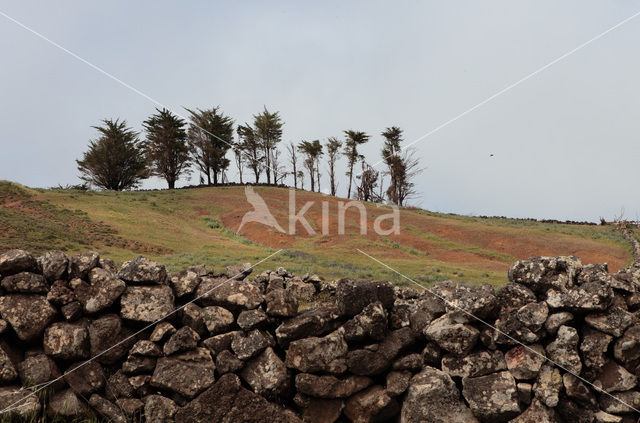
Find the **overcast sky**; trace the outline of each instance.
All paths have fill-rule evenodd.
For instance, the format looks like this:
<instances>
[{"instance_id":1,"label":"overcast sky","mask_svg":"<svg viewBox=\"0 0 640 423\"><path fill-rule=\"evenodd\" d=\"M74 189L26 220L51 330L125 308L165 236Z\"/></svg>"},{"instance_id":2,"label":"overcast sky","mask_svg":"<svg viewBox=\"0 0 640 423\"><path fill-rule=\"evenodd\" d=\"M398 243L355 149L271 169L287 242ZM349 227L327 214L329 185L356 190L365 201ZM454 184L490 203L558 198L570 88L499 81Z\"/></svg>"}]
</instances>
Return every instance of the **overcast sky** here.
<instances>
[{"instance_id":1,"label":"overcast sky","mask_svg":"<svg viewBox=\"0 0 640 423\"><path fill-rule=\"evenodd\" d=\"M394 124L404 129L407 144L637 12L640 1L467 1L181 2L88 2L84 1L24 2L0 0L0 10L179 113L186 107L220 107L240 124L265 106L282 114L285 142L341 136L344 129L365 130L374 137L362 150L370 162L378 161L382 138L379 132ZM636 18L414 145L425 169L416 184L420 195L412 202L430 210L468 214L587 220L618 215L623 208L628 219L640 217L640 53L640 19ZM0 177L38 188L79 183L76 161L96 134L92 127L105 118L122 118L139 131L143 120L154 111L155 104L0 16ZM165 187L163 181L149 180L143 187ZM339 191L345 196L347 181L341 180Z\"/></svg>"}]
</instances>

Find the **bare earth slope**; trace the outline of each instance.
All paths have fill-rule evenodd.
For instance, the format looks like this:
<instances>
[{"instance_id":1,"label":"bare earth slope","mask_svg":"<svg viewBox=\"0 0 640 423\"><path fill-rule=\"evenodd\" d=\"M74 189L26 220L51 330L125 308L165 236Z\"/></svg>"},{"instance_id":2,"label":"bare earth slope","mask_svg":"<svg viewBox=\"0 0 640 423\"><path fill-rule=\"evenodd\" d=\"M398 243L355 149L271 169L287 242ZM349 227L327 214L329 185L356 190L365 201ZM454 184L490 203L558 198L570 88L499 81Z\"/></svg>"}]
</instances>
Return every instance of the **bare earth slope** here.
<instances>
[{"instance_id":1,"label":"bare earth slope","mask_svg":"<svg viewBox=\"0 0 640 423\"><path fill-rule=\"evenodd\" d=\"M129 192L85 192L69 190L36 190L0 180L0 251L12 248L21 248L37 252L59 248L70 253L92 249L117 261L127 260L140 254L160 260L174 269L193 264L204 263L213 267L246 261L255 262L280 248L284 250L278 260L285 267L297 273L313 272L326 276L400 279L382 267L372 266L371 261L356 251L361 249L411 277L419 277L425 282L444 279L484 281L495 284L506 284L506 270L514 260L543 255L553 256L574 255L581 257L584 264L606 262L614 273L631 261L629 245L613 226L574 225L494 218L481 218L439 214L415 209L400 210L400 235L378 236L372 228L376 217L390 212L389 208L367 203L367 234L360 235L359 214L355 208L347 209L345 234L338 235L338 202L347 200L304 191L296 191L296 214L306 202L313 202L305 216L317 234L311 235L298 223L295 236L258 223L248 223L236 234L244 214L252 209L241 186ZM288 231L289 189L274 187L254 187L255 192L261 196L280 225ZM322 202L327 202L329 214L329 234L322 234Z\"/></svg>"}]
</instances>

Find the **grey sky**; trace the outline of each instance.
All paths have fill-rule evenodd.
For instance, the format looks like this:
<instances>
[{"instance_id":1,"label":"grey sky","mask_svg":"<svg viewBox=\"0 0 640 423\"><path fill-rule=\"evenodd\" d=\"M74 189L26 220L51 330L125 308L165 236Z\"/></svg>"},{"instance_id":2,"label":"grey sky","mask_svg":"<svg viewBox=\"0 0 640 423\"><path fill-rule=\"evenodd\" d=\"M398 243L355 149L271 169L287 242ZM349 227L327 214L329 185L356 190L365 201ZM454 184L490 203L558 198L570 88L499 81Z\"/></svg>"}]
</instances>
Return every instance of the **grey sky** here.
<instances>
[{"instance_id":1,"label":"grey sky","mask_svg":"<svg viewBox=\"0 0 640 423\"><path fill-rule=\"evenodd\" d=\"M363 151L371 162L377 162L382 141L380 133L386 126L402 126L409 142L640 10L640 1L558 1L298 2L80 2L0 2L0 10L182 114L184 106L206 108L218 105L238 122L247 121L264 106L282 112L285 142L341 136L344 129L364 130L374 136ZM420 195L413 203L435 211L525 217L596 220L599 216L614 217L624 208L627 219L640 216L638 135L640 127L640 56L637 51L640 29L640 16L418 144L416 148L425 170L417 184ZM0 178L42 188L79 182L75 162L96 132L90 127L104 118L122 118L139 131L142 121L155 110L153 104L0 16ZM163 181L151 180L144 187L165 187ZM343 195L347 185L342 179L338 192Z\"/></svg>"}]
</instances>

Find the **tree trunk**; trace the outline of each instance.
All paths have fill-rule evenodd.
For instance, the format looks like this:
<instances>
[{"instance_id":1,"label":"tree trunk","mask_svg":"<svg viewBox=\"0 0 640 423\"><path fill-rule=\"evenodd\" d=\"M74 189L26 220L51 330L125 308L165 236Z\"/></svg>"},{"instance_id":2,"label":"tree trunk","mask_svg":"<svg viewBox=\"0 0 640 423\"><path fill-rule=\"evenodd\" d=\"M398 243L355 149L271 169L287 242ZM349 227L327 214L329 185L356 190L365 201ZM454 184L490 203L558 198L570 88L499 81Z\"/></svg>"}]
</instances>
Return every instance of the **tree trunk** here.
<instances>
[{"instance_id":1,"label":"tree trunk","mask_svg":"<svg viewBox=\"0 0 640 423\"><path fill-rule=\"evenodd\" d=\"M351 163L350 166L349 175L349 179L348 192L347 199L350 199L351 188L352 184L353 168L353 163Z\"/></svg>"},{"instance_id":2,"label":"tree trunk","mask_svg":"<svg viewBox=\"0 0 640 423\"><path fill-rule=\"evenodd\" d=\"M171 178L168 178L167 181L169 189L174 189L175 187L175 179Z\"/></svg>"},{"instance_id":3,"label":"tree trunk","mask_svg":"<svg viewBox=\"0 0 640 423\"><path fill-rule=\"evenodd\" d=\"M207 169L207 185L211 186L211 180L210 169Z\"/></svg>"},{"instance_id":4,"label":"tree trunk","mask_svg":"<svg viewBox=\"0 0 640 423\"><path fill-rule=\"evenodd\" d=\"M218 183L218 172L214 170L213 172L214 184L215 185L219 184Z\"/></svg>"}]
</instances>

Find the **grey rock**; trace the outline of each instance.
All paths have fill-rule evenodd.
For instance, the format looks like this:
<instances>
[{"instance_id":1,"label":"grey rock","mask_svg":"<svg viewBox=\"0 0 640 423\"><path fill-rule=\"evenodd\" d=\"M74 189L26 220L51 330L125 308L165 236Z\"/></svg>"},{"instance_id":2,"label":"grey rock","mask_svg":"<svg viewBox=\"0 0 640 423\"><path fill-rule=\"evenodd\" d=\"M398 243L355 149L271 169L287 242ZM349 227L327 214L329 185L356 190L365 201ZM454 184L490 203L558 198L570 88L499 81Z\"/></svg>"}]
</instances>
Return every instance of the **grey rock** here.
<instances>
[{"instance_id":1,"label":"grey rock","mask_svg":"<svg viewBox=\"0 0 640 423\"><path fill-rule=\"evenodd\" d=\"M174 334L176 331L175 327L171 324L165 321L161 321L156 324L149 338L150 341L155 342L160 342Z\"/></svg>"},{"instance_id":2,"label":"grey rock","mask_svg":"<svg viewBox=\"0 0 640 423\"><path fill-rule=\"evenodd\" d=\"M160 395L150 395L144 398L144 414L147 421L156 423L171 423L175 421L174 417L179 408L173 400Z\"/></svg>"},{"instance_id":3,"label":"grey rock","mask_svg":"<svg viewBox=\"0 0 640 423\"><path fill-rule=\"evenodd\" d=\"M387 328L387 313L381 302L376 302L368 305L357 315L348 321L343 326L345 339L349 342L361 342L368 339L380 341L384 338Z\"/></svg>"},{"instance_id":4,"label":"grey rock","mask_svg":"<svg viewBox=\"0 0 640 423\"><path fill-rule=\"evenodd\" d=\"M39 268L36 258L31 254L23 250L13 249L0 254L0 275L7 276L22 272L38 272Z\"/></svg>"},{"instance_id":5,"label":"grey rock","mask_svg":"<svg viewBox=\"0 0 640 423\"><path fill-rule=\"evenodd\" d=\"M575 374L580 374L582 367L580 356L578 352L579 335L575 328L568 326L561 326L558 330L556 339L548 345L547 344L546 350L549 357L553 361L566 369L566 370Z\"/></svg>"},{"instance_id":6,"label":"grey rock","mask_svg":"<svg viewBox=\"0 0 640 423\"><path fill-rule=\"evenodd\" d=\"M116 278L109 272L100 268L94 268L87 273L90 284L82 282L76 284L74 290L75 296L81 303L85 312L91 314L100 312L112 306L115 301L122 295L126 288L125 283L121 280Z\"/></svg>"},{"instance_id":7,"label":"grey rock","mask_svg":"<svg viewBox=\"0 0 640 423\"><path fill-rule=\"evenodd\" d=\"M130 350L129 354L134 356L153 357L158 357L162 355L162 351L154 342L147 340L138 340Z\"/></svg>"},{"instance_id":8,"label":"grey rock","mask_svg":"<svg viewBox=\"0 0 640 423\"><path fill-rule=\"evenodd\" d=\"M215 365L208 350L204 348L197 348L197 349L169 357L165 357L159 358L152 377L150 381L150 385L157 388L174 392L188 398L192 398L209 387L214 383L214 379Z\"/></svg>"},{"instance_id":9,"label":"grey rock","mask_svg":"<svg viewBox=\"0 0 640 423\"><path fill-rule=\"evenodd\" d=\"M373 382L371 378L364 376L357 376L353 375L342 379L329 375L322 375L320 376L307 373L298 373L295 378L295 384L297 392L313 397L334 399L332 398L347 398L364 389L370 386Z\"/></svg>"},{"instance_id":10,"label":"grey rock","mask_svg":"<svg viewBox=\"0 0 640 423\"><path fill-rule=\"evenodd\" d=\"M121 371L123 370L118 370L108 378L105 388L105 393L108 400L114 401L119 398L132 398L135 394L134 388L129 381L129 378Z\"/></svg>"},{"instance_id":11,"label":"grey rock","mask_svg":"<svg viewBox=\"0 0 640 423\"><path fill-rule=\"evenodd\" d=\"M346 357L347 349L347 344L341 332L336 331L324 337L311 337L295 341L290 344L286 354L285 365L289 368L295 369L301 372L324 372L338 374L345 372L347 369Z\"/></svg>"},{"instance_id":12,"label":"grey rock","mask_svg":"<svg viewBox=\"0 0 640 423\"><path fill-rule=\"evenodd\" d=\"M549 315L545 323L545 328L548 333L552 336L556 334L559 327L567 323L571 322L574 318L573 314L566 312L560 312Z\"/></svg>"},{"instance_id":13,"label":"grey rock","mask_svg":"<svg viewBox=\"0 0 640 423\"><path fill-rule=\"evenodd\" d=\"M272 316L287 317L296 316L298 309L298 300L291 291L282 289L272 289L265 297L267 314Z\"/></svg>"},{"instance_id":14,"label":"grey rock","mask_svg":"<svg viewBox=\"0 0 640 423\"><path fill-rule=\"evenodd\" d=\"M232 339L231 344L231 348L238 358L242 360L246 360L255 356L268 347L274 346L275 342L272 336L267 332L258 329L254 329L247 334L240 334Z\"/></svg>"},{"instance_id":15,"label":"grey rock","mask_svg":"<svg viewBox=\"0 0 640 423\"><path fill-rule=\"evenodd\" d=\"M336 307L329 305L309 309L303 311L296 316L283 322L276 330L276 337L280 345L286 348L291 341L311 336L321 336L337 328L340 322L338 320L339 315Z\"/></svg>"},{"instance_id":16,"label":"grey rock","mask_svg":"<svg viewBox=\"0 0 640 423\"><path fill-rule=\"evenodd\" d=\"M117 277L131 284L164 284L167 278L167 274L165 266L140 256L133 260L123 263Z\"/></svg>"},{"instance_id":17,"label":"grey rock","mask_svg":"<svg viewBox=\"0 0 640 423\"><path fill-rule=\"evenodd\" d=\"M583 329L582 337L582 341L580 345L580 351L586 367L594 369L598 369L604 366L607 360L605 355L613 338L612 336L596 330L587 327Z\"/></svg>"},{"instance_id":18,"label":"grey rock","mask_svg":"<svg viewBox=\"0 0 640 423\"><path fill-rule=\"evenodd\" d=\"M294 278L286 281L286 290L297 300L304 300L302 301L310 300L315 295L316 291L314 284L310 283L304 282L298 278Z\"/></svg>"},{"instance_id":19,"label":"grey rock","mask_svg":"<svg viewBox=\"0 0 640 423\"><path fill-rule=\"evenodd\" d=\"M619 307L612 307L604 313L594 313L590 314L585 317L585 322L592 327L605 333L618 337L622 336L625 329L636 322L635 316L627 311Z\"/></svg>"},{"instance_id":20,"label":"grey rock","mask_svg":"<svg viewBox=\"0 0 640 423\"><path fill-rule=\"evenodd\" d=\"M241 360L236 357L230 350L224 350L216 355L215 359L216 369L219 374L223 374L236 372L244 367L245 363Z\"/></svg>"},{"instance_id":21,"label":"grey rock","mask_svg":"<svg viewBox=\"0 0 640 423\"><path fill-rule=\"evenodd\" d=\"M49 251L44 254L42 258L42 271L45 278L50 281L55 281L61 279L66 276L69 262L68 256L63 251Z\"/></svg>"},{"instance_id":22,"label":"grey rock","mask_svg":"<svg viewBox=\"0 0 640 423\"><path fill-rule=\"evenodd\" d=\"M163 350L166 356L180 352L192 350L196 348L201 337L194 330L189 327L185 326L176 331L168 340L164 345Z\"/></svg>"},{"instance_id":23,"label":"grey rock","mask_svg":"<svg viewBox=\"0 0 640 423\"><path fill-rule=\"evenodd\" d=\"M500 372L488 375L463 379L463 395L470 407L473 414L482 421L495 422L504 422L516 416L520 413L519 400L515 380L511 374L507 371Z\"/></svg>"},{"instance_id":24,"label":"grey rock","mask_svg":"<svg viewBox=\"0 0 640 423\"><path fill-rule=\"evenodd\" d=\"M90 270L94 268L99 266L99 262L100 258L98 252L86 252L88 253L76 254L71 256L69 263L69 278L78 278L86 280L88 276Z\"/></svg>"},{"instance_id":25,"label":"grey rock","mask_svg":"<svg viewBox=\"0 0 640 423\"><path fill-rule=\"evenodd\" d=\"M583 312L596 311L601 311L607 309L612 302L614 297L613 290L610 285L599 282L588 282L564 291L560 291L553 289L547 292L547 297L546 301L550 308L564 308L573 311Z\"/></svg>"},{"instance_id":26,"label":"grey rock","mask_svg":"<svg viewBox=\"0 0 640 423\"><path fill-rule=\"evenodd\" d=\"M475 346L479 336L479 331L474 327L468 324L468 320L464 317L448 313L433 321L424 329L423 333L429 339L437 343L439 347L455 355L464 355L470 352Z\"/></svg>"},{"instance_id":27,"label":"grey rock","mask_svg":"<svg viewBox=\"0 0 640 423\"><path fill-rule=\"evenodd\" d=\"M0 285L5 291L10 293L41 294L46 294L49 290L49 286L44 277L41 275L29 272L20 272L3 278L0 283Z\"/></svg>"},{"instance_id":28,"label":"grey rock","mask_svg":"<svg viewBox=\"0 0 640 423\"><path fill-rule=\"evenodd\" d=\"M546 321L548 316L548 307L545 302L527 303L516 312L516 317L529 329L534 332L540 330Z\"/></svg>"},{"instance_id":29,"label":"grey rock","mask_svg":"<svg viewBox=\"0 0 640 423\"><path fill-rule=\"evenodd\" d=\"M442 371L453 377L453 376L465 378L468 377L474 377L486 375L507 369L507 363L503 354L501 351L480 351L463 357L452 355L447 355L442 358Z\"/></svg>"},{"instance_id":30,"label":"grey rock","mask_svg":"<svg viewBox=\"0 0 640 423\"><path fill-rule=\"evenodd\" d=\"M586 404L590 403L596 406L596 398L594 394L590 390L588 386L581 380L575 376L569 373L565 373L562 377L563 379L563 383L566 395L570 398Z\"/></svg>"},{"instance_id":31,"label":"grey rock","mask_svg":"<svg viewBox=\"0 0 640 423\"><path fill-rule=\"evenodd\" d=\"M262 327L264 325L269 321L269 317L263 310L259 309L255 309L253 310L247 310L243 311L238 315L237 319L237 323L240 328L246 331L256 328Z\"/></svg>"},{"instance_id":32,"label":"grey rock","mask_svg":"<svg viewBox=\"0 0 640 423\"><path fill-rule=\"evenodd\" d=\"M582 267L581 262L576 257L538 257L525 260L520 260L510 267L508 274L509 280L515 283L519 283L530 288L535 292L542 293L550 289L554 289L563 290L572 287L574 279Z\"/></svg>"},{"instance_id":33,"label":"grey rock","mask_svg":"<svg viewBox=\"0 0 640 423\"><path fill-rule=\"evenodd\" d=\"M552 408L558 405L560 392L563 386L562 378L558 369L549 364L544 364L541 368L533 388L535 397L548 407Z\"/></svg>"},{"instance_id":34,"label":"grey rock","mask_svg":"<svg viewBox=\"0 0 640 423\"><path fill-rule=\"evenodd\" d=\"M383 387L379 385L374 385L352 396L345 404L344 413L353 423L369 423L387 421L391 421L396 414L400 411L400 407L397 401L393 397L389 396Z\"/></svg>"},{"instance_id":35,"label":"grey rock","mask_svg":"<svg viewBox=\"0 0 640 423\"><path fill-rule=\"evenodd\" d=\"M253 269L251 263L245 263L231 266L227 266L225 272L225 276L228 278L238 280L243 280L247 276L252 273Z\"/></svg>"},{"instance_id":36,"label":"grey rock","mask_svg":"<svg viewBox=\"0 0 640 423\"><path fill-rule=\"evenodd\" d=\"M388 282L380 282L365 280L343 279L339 281L335 295L339 313L346 316L354 316L358 314L369 304L378 301L387 309L392 308L394 301L394 293L393 286Z\"/></svg>"},{"instance_id":37,"label":"grey rock","mask_svg":"<svg viewBox=\"0 0 640 423\"><path fill-rule=\"evenodd\" d=\"M198 302L203 306L216 305L224 307L232 310L253 309L258 307L264 300L259 288L255 285L247 282L235 280L229 280L222 278L214 278L204 277L197 289L196 294L199 298Z\"/></svg>"},{"instance_id":38,"label":"grey rock","mask_svg":"<svg viewBox=\"0 0 640 423\"><path fill-rule=\"evenodd\" d=\"M47 300L53 304L59 306L63 306L72 302L76 299L73 291L68 288L67 282L62 280L58 280L53 283L49 288L49 292L47 292Z\"/></svg>"},{"instance_id":39,"label":"grey rock","mask_svg":"<svg viewBox=\"0 0 640 423\"><path fill-rule=\"evenodd\" d=\"M203 320L206 327L210 334L213 335L226 332L231 329L235 321L233 314L225 308L217 306L210 306L202 308L202 312Z\"/></svg>"},{"instance_id":40,"label":"grey rock","mask_svg":"<svg viewBox=\"0 0 640 423\"><path fill-rule=\"evenodd\" d=\"M436 284L430 291L436 294L443 299L447 312L460 314L460 316L467 316L467 313L478 317L484 319L492 315L498 304L496 295L492 286L486 284L479 286L468 286L459 282L449 281L444 281Z\"/></svg>"},{"instance_id":41,"label":"grey rock","mask_svg":"<svg viewBox=\"0 0 640 423\"><path fill-rule=\"evenodd\" d=\"M41 335L44 329L52 323L57 314L56 309L51 306L44 296L36 295L14 294L10 294L5 296L0 296L0 316L9 323L16 333L20 340L27 342L33 341Z\"/></svg>"},{"instance_id":42,"label":"grey rock","mask_svg":"<svg viewBox=\"0 0 640 423\"><path fill-rule=\"evenodd\" d=\"M391 332L378 346L374 351L366 348L349 351L347 358L347 364L349 369L353 374L362 375L374 375L382 373L390 367L398 354L410 346L415 342L414 334L410 328L403 328Z\"/></svg>"},{"instance_id":43,"label":"grey rock","mask_svg":"<svg viewBox=\"0 0 640 423\"><path fill-rule=\"evenodd\" d=\"M628 363L640 358L640 325L637 324L630 327L624 332L623 336L616 340L613 351L614 353L614 357L619 361L623 363Z\"/></svg>"},{"instance_id":44,"label":"grey rock","mask_svg":"<svg viewBox=\"0 0 640 423\"><path fill-rule=\"evenodd\" d=\"M457 423L478 423L477 419L461 399L460 394L454 382L446 373L430 367L426 367L421 372L414 376L411 380L402 405L400 423L438 423L442 422Z\"/></svg>"},{"instance_id":45,"label":"grey rock","mask_svg":"<svg viewBox=\"0 0 640 423\"><path fill-rule=\"evenodd\" d=\"M245 334L241 331L232 331L230 332L210 337L203 341L202 340L202 345L210 350L214 355L219 353L222 351L231 349L231 344L234 339L239 336L243 336Z\"/></svg>"},{"instance_id":46,"label":"grey rock","mask_svg":"<svg viewBox=\"0 0 640 423\"><path fill-rule=\"evenodd\" d=\"M599 397L599 405L602 411L619 415L637 414L636 411L640 406L640 392L636 391L626 391L624 392L618 392L608 395L602 393Z\"/></svg>"},{"instance_id":47,"label":"grey rock","mask_svg":"<svg viewBox=\"0 0 640 423\"><path fill-rule=\"evenodd\" d=\"M111 402L101 396L97 394L92 394L89 400L89 405L100 415L106 419L110 422L115 423L127 423L128 420L124 413L121 409Z\"/></svg>"},{"instance_id":48,"label":"grey rock","mask_svg":"<svg viewBox=\"0 0 640 423\"><path fill-rule=\"evenodd\" d=\"M170 281L171 286L173 289L176 297L180 298L189 295L193 294L196 290L202 278L193 270L186 269L172 275L171 274Z\"/></svg>"},{"instance_id":49,"label":"grey rock","mask_svg":"<svg viewBox=\"0 0 640 423\"><path fill-rule=\"evenodd\" d=\"M44 333L43 345L45 353L53 358L65 360L79 360L89 358L90 349L89 334L86 326L81 324L56 322L46 329Z\"/></svg>"},{"instance_id":50,"label":"grey rock","mask_svg":"<svg viewBox=\"0 0 640 423\"><path fill-rule=\"evenodd\" d=\"M23 388L19 386L6 386L4 387L0 387L0 409L12 409L3 416L8 419L17 416L25 418L30 418L40 412L41 408L41 404L36 396L32 394L32 391Z\"/></svg>"},{"instance_id":51,"label":"grey rock","mask_svg":"<svg viewBox=\"0 0 640 423\"><path fill-rule=\"evenodd\" d=\"M613 361L608 361L603 367L593 383L595 387L603 390L608 393L625 391L633 389L636 385L637 381L637 377L629 372L623 367Z\"/></svg>"},{"instance_id":52,"label":"grey rock","mask_svg":"<svg viewBox=\"0 0 640 423\"><path fill-rule=\"evenodd\" d=\"M174 297L173 292L170 287L166 286L128 286L121 298L121 317L129 320L149 323L163 318L173 311L174 307Z\"/></svg>"},{"instance_id":53,"label":"grey rock","mask_svg":"<svg viewBox=\"0 0 640 423\"><path fill-rule=\"evenodd\" d=\"M534 399L531 404L521 415L510 421L510 423L562 423L560 416L558 416L555 410L544 405L541 401Z\"/></svg>"},{"instance_id":54,"label":"grey rock","mask_svg":"<svg viewBox=\"0 0 640 423\"><path fill-rule=\"evenodd\" d=\"M267 398L276 398L283 394L288 387L288 377L287 370L284 364L276 354L271 347L268 347L258 356L248 361L240 373L241 378L251 387L254 392Z\"/></svg>"},{"instance_id":55,"label":"grey rock","mask_svg":"<svg viewBox=\"0 0 640 423\"><path fill-rule=\"evenodd\" d=\"M542 366L546 362L544 348L538 344L526 346L517 346L509 350L505 355L506 364L508 369L516 379L534 379L538 374Z\"/></svg>"}]
</instances>

